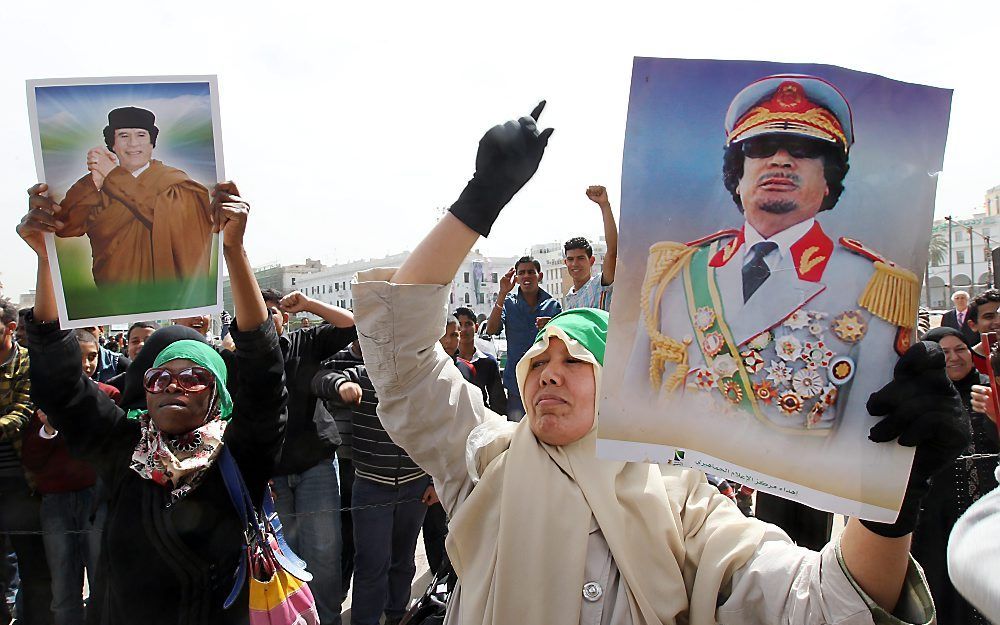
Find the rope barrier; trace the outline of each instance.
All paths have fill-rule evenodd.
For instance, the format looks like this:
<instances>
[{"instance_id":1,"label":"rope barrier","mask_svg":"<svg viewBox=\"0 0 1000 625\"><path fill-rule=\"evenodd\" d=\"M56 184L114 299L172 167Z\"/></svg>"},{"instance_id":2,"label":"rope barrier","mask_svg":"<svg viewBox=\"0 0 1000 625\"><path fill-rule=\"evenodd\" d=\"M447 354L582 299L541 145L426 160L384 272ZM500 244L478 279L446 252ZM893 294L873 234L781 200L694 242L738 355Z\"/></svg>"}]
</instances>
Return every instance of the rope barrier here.
<instances>
[{"instance_id":1,"label":"rope barrier","mask_svg":"<svg viewBox=\"0 0 1000 625\"><path fill-rule=\"evenodd\" d=\"M413 498L384 503L370 504L333 509L326 509L313 511L279 514L279 518L285 521L289 519L316 515L393 506L410 503L422 502L422 498ZM89 534L103 531L98 529L78 530L67 530L59 532L46 532L38 530L7 530L0 528L0 536L5 535L15 536L30 535L62 534L66 535L83 534Z\"/></svg>"}]
</instances>

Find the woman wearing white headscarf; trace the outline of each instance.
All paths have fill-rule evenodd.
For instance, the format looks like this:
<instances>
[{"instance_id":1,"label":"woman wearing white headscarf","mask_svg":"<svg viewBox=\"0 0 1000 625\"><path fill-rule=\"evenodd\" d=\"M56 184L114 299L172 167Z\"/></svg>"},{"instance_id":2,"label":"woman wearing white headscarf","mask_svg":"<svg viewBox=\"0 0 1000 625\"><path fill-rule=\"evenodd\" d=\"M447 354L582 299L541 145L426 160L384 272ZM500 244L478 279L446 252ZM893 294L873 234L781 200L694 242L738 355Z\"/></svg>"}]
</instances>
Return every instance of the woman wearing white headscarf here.
<instances>
[{"instance_id":1,"label":"woman wearing white headscarf","mask_svg":"<svg viewBox=\"0 0 1000 625\"><path fill-rule=\"evenodd\" d=\"M355 310L366 366L380 397L379 416L388 432L434 478L437 491L451 519L448 550L460 579L446 620L465 625L530 623L611 625L677 623L927 623L934 612L918 566L908 557L910 511L900 515L902 523L882 526L851 520L841 539L817 553L795 546L779 528L746 518L697 471L639 463L601 461L595 458L597 400L607 333L607 317L597 310L572 310L552 320L517 366L517 379L528 417L516 425L485 408L479 391L465 383L437 343L453 276L480 234L487 235L500 210L534 174L551 131L535 128L542 104L529 116L491 129L480 142L475 175L447 214L399 269L362 272L354 289ZM957 399L946 379L938 395L923 398L947 413ZM922 358L935 359L922 345L916 356L921 371L930 371ZM892 393L912 395L913 387L895 386Z\"/></svg>"}]
</instances>

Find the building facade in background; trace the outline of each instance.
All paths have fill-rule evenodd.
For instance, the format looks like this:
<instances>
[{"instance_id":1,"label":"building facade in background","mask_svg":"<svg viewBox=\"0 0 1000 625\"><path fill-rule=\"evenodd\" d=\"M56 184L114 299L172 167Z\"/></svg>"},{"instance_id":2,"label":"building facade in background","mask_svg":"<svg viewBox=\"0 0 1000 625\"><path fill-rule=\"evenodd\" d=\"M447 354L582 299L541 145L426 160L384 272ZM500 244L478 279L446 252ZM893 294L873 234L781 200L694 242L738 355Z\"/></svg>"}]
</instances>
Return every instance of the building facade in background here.
<instances>
[{"instance_id":1,"label":"building facade in background","mask_svg":"<svg viewBox=\"0 0 1000 625\"><path fill-rule=\"evenodd\" d=\"M932 237L927 280L921 295L921 303L932 309L943 310L951 307L951 294L956 290L964 290L974 294L994 285L992 261L990 251L1000 244L1000 197L992 199L987 193L987 202L993 202L993 214L979 213L967 218L952 218L950 225L950 251L948 246L949 238L949 219L935 219L932 228ZM998 187L990 191L1000 191Z\"/></svg>"}]
</instances>

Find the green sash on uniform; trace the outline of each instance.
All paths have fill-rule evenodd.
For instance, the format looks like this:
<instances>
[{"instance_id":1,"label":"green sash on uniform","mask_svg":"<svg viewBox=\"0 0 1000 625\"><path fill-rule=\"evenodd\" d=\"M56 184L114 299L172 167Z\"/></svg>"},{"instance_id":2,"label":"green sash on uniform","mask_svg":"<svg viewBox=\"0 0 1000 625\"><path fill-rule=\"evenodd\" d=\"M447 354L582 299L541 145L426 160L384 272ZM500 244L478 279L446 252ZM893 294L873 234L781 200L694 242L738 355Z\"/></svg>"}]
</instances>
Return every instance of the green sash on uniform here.
<instances>
[{"instance_id":1,"label":"green sash on uniform","mask_svg":"<svg viewBox=\"0 0 1000 625\"><path fill-rule=\"evenodd\" d=\"M736 408L754 414L759 421L772 428L791 434L825 435L830 430L815 430L787 427L775 423L762 412L759 398L756 394L742 356L726 322L721 298L715 278L715 270L708 264L718 251L719 242L715 241L694 253L684 269L684 285L690 323L695 332L696 342L705 362L704 368L714 374L714 365L721 356L731 356L735 364L735 370L731 376L716 376L715 385L709 392L718 392ZM705 351L705 337L716 333L722 340L722 344L714 356ZM709 309L715 314L712 323L699 325L705 315L699 313L699 309Z\"/></svg>"},{"instance_id":2,"label":"green sash on uniform","mask_svg":"<svg viewBox=\"0 0 1000 625\"><path fill-rule=\"evenodd\" d=\"M684 284L689 317L696 336L696 342L705 362L705 369L715 372L713 366L716 360L723 356L730 356L735 364L736 370L731 376L725 377L718 376L717 389L729 401L743 410L758 413L754 392L749 378L732 335L725 321L723 308L713 272L710 273L709 261L717 252L718 242L714 242L708 246L701 248L694 254L684 270ZM705 351L705 338L709 335L718 335L724 341L720 349L713 355ZM698 327L698 310L704 308L711 309L714 313L714 318L708 327Z\"/></svg>"}]
</instances>

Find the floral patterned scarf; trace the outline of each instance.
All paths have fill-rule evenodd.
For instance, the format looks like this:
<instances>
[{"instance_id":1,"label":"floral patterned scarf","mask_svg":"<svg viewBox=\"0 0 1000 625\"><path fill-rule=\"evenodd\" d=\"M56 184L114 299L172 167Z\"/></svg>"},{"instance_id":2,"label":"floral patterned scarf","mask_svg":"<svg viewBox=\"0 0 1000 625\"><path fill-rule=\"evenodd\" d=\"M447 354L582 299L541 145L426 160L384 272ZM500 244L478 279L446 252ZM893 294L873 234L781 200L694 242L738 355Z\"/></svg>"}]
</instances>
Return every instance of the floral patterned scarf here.
<instances>
[{"instance_id":1,"label":"floral patterned scarf","mask_svg":"<svg viewBox=\"0 0 1000 625\"><path fill-rule=\"evenodd\" d=\"M195 430L179 435L168 435L159 430L146 412L139 416L141 434L129 466L141 476L171 489L171 502L175 502L186 495L199 484L206 471L215 460L222 448L224 431L229 422L216 417Z\"/></svg>"},{"instance_id":2,"label":"floral patterned scarf","mask_svg":"<svg viewBox=\"0 0 1000 625\"><path fill-rule=\"evenodd\" d=\"M130 468L143 477L171 489L171 503L184 497L200 483L206 471L214 462L222 448L224 433L233 409L233 401L226 388L227 370L224 362L217 352L207 344L192 340L181 340L168 345L156 358L153 366L157 367L171 360L186 359L208 369L214 374L216 383L205 422L194 430L176 435L164 433L158 428L146 410L131 410L128 416L139 420L140 436L130 462Z\"/></svg>"}]
</instances>

